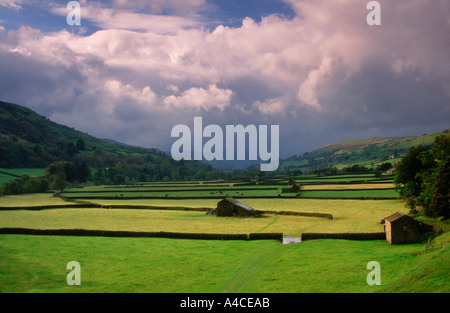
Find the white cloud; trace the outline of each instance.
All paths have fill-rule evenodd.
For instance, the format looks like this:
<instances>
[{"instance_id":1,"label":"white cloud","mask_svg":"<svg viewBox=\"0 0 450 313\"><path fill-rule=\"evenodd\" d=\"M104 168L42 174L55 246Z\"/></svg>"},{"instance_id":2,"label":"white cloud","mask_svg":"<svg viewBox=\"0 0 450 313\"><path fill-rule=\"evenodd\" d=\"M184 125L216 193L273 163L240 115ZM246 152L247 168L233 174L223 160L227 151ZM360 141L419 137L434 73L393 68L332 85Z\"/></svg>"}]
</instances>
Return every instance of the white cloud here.
<instances>
[{"instance_id":1,"label":"white cloud","mask_svg":"<svg viewBox=\"0 0 450 313\"><path fill-rule=\"evenodd\" d=\"M289 103L290 102L288 97L285 96L283 97L267 99L265 102L257 101L253 102L253 107L257 109L260 112L265 115L277 115L286 116Z\"/></svg>"},{"instance_id":2,"label":"white cloud","mask_svg":"<svg viewBox=\"0 0 450 313\"><path fill-rule=\"evenodd\" d=\"M104 83L104 90L106 94L117 100L124 99L128 98L133 100L137 103L141 104L148 107L152 107L155 103L157 99L157 97L150 87L146 85L143 89L138 89L133 86L129 84L123 84L119 81L115 80L109 80Z\"/></svg>"},{"instance_id":3,"label":"white cloud","mask_svg":"<svg viewBox=\"0 0 450 313\"><path fill-rule=\"evenodd\" d=\"M331 58L326 58L322 60L319 68L309 72L308 77L301 85L298 94L298 98L304 103L313 107L317 109L321 109L316 90L317 86L324 82L327 78L331 76L333 71L332 68L332 62Z\"/></svg>"},{"instance_id":4,"label":"white cloud","mask_svg":"<svg viewBox=\"0 0 450 313\"><path fill-rule=\"evenodd\" d=\"M249 18L244 19L241 27L218 26L213 31L202 27L205 16L199 17L207 1L133 1L117 0L110 8L90 0L82 5L82 17L100 26L101 30L89 35L74 34L66 31L45 33L25 25L17 30L0 30L0 63L7 64L9 58L20 56L22 60L30 61L36 67L26 67L20 61L15 64L18 71L0 71L4 79L18 73L24 73L9 85L20 90L18 98L27 94L34 106L52 104L51 108L69 106L80 108L77 114L80 125L97 115L113 120L123 114L129 121L143 117L162 127L171 126L162 116L188 116L199 111L204 113L219 110L221 120L276 118L284 121L295 116L308 120L309 125L314 125L314 118L320 117L320 124L329 126L330 120L339 127L348 127L346 117L364 113L363 124L382 119L386 114L393 121L404 117L390 111L395 109L392 103L412 103L421 97L411 99L406 89L423 92L422 99L430 99L427 90L433 90L432 96L441 97L434 102L436 106L448 99L450 64L448 60L450 24L448 15L450 4L449 0L380 1L382 6L382 27L369 27L365 21L368 10L360 0L337 1L319 0L289 0L299 16L289 19L274 15L262 18L259 23ZM35 87L37 79L29 83L29 76L41 77L48 89ZM56 8L52 11L62 16L68 14L65 7ZM3 94L12 94L13 89L0 86ZM72 108L63 113L69 122ZM392 88L389 84L397 83L404 88ZM175 12L171 15L157 15L166 11ZM181 13L184 3L187 14ZM155 116L145 114L149 112L156 112Z\"/></svg>"},{"instance_id":5,"label":"white cloud","mask_svg":"<svg viewBox=\"0 0 450 313\"><path fill-rule=\"evenodd\" d=\"M166 90L170 91L174 94L176 94L180 92L179 87L173 84L169 84L166 88Z\"/></svg>"},{"instance_id":6,"label":"white cloud","mask_svg":"<svg viewBox=\"0 0 450 313\"><path fill-rule=\"evenodd\" d=\"M163 10L165 6L174 8L183 5L180 1L154 1L151 5L144 1L123 1L115 1L113 8L103 8L96 2L83 4L82 16L106 28L88 36L79 36L63 31L46 35L29 27L21 27L18 32L10 31L7 38L13 43L7 49L53 64L58 63L70 69L76 62L79 72L93 82L113 80L120 82L124 86L147 86L146 80L161 81L175 94L189 86L199 86L186 91L180 96L169 97L165 102L182 107L180 100L184 97L189 103L186 108L209 108L202 99L207 94L213 93L211 86L226 82L230 84L239 79L253 79L260 82L262 90L269 86L273 89L273 94L263 99L256 97L250 102L271 103L271 99L297 94L298 106L308 106L319 110L324 107L320 100L320 87L337 79L344 81L361 72L368 63L384 61L397 76L418 70L426 77L439 74L444 77L449 72L445 45L449 41L439 39L433 26L412 27L416 24L410 20L411 12L402 19L401 10L413 11L420 17L425 5L431 6L429 1L412 0L413 4L383 2L383 26L378 29L365 25L366 7L356 0L333 2L323 0L311 1L290 1L300 16L289 20L275 15L266 17L259 23L249 18L244 19L242 27L234 28L219 26L211 32L197 27L201 24L196 18L136 13L130 9L149 8L149 12ZM206 4L201 0L193 0L185 5L197 9ZM216 106L221 109L228 107L228 93ZM448 2L435 0L435 7L448 8ZM127 72L135 78L112 75L110 69L117 73ZM64 16L68 11L65 7L52 10ZM263 106L257 110L264 114L275 111ZM164 91L151 89L157 96L162 97ZM404 42L410 42L414 49L410 49ZM420 44L420 40L427 41L427 45ZM193 96L201 97L195 102Z\"/></svg>"},{"instance_id":7,"label":"white cloud","mask_svg":"<svg viewBox=\"0 0 450 313\"><path fill-rule=\"evenodd\" d=\"M186 110L187 109L203 110L207 111L213 108L217 108L222 111L230 104L231 99L233 92L228 89L222 89L218 88L215 84L208 85L208 89L198 88L194 87L183 92L180 96L176 96L172 95L165 98L164 101L165 104L168 108L173 107Z\"/></svg>"},{"instance_id":8,"label":"white cloud","mask_svg":"<svg viewBox=\"0 0 450 313\"><path fill-rule=\"evenodd\" d=\"M23 1L21 0L0 0L0 6L1 6L13 9L18 10L22 9L22 5Z\"/></svg>"},{"instance_id":9,"label":"white cloud","mask_svg":"<svg viewBox=\"0 0 450 313\"><path fill-rule=\"evenodd\" d=\"M212 5L205 0L154 0L150 1L146 0L114 0L113 6L115 9L144 10L150 12L153 14L160 14L166 12L178 15L183 15L195 13L211 8Z\"/></svg>"},{"instance_id":10,"label":"white cloud","mask_svg":"<svg viewBox=\"0 0 450 313\"><path fill-rule=\"evenodd\" d=\"M112 8L106 8L94 3L94 5L88 4L81 6L81 12L82 20L86 19L92 22L102 29L118 29L138 31L145 31L163 34L173 34L185 28L192 28L201 26L201 23L194 18L190 17L163 15L148 13L140 13L127 10L119 10ZM66 7L56 6L50 10L55 14L65 16L69 13Z\"/></svg>"}]
</instances>

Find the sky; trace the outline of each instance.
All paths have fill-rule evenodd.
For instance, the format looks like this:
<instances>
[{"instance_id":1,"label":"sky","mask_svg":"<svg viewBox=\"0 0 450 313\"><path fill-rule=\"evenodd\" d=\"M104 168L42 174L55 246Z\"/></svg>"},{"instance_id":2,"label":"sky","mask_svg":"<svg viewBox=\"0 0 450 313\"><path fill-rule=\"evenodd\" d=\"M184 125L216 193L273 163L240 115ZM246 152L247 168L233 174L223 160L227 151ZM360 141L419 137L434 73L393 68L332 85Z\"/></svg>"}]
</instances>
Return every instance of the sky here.
<instances>
[{"instance_id":1,"label":"sky","mask_svg":"<svg viewBox=\"0 0 450 313\"><path fill-rule=\"evenodd\" d=\"M450 0L380 0L381 25L368 25L366 18L371 11L366 8L368 0L140 0L80 1L81 25L67 25L68 1L40 0L0 0L0 100L24 105L56 122L70 126L99 138L108 138L134 145L169 151L175 139L170 136L173 126L184 124L193 128L194 117L202 117L203 125L215 124L225 129L225 125L279 125L280 158L288 158L343 139L358 139L376 136L391 137L420 135L450 128Z\"/></svg>"}]
</instances>

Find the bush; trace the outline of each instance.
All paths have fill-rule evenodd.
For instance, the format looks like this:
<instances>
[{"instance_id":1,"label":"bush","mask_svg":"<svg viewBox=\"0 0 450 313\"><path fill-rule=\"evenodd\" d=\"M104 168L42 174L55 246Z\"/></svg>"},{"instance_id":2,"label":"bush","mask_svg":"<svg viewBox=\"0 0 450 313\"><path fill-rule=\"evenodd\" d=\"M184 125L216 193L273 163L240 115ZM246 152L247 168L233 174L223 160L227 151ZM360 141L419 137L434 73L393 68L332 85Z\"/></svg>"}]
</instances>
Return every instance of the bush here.
<instances>
[{"instance_id":1,"label":"bush","mask_svg":"<svg viewBox=\"0 0 450 313\"><path fill-rule=\"evenodd\" d=\"M184 233L162 232L144 232L122 231L91 230L79 229L37 229L15 228L0 228L0 234L20 234L43 235L81 236L90 236L113 237L134 237L163 238L186 239L209 240L247 240L248 238L247 234L221 234L199 233Z\"/></svg>"},{"instance_id":2,"label":"bush","mask_svg":"<svg viewBox=\"0 0 450 313\"><path fill-rule=\"evenodd\" d=\"M248 237L248 240L282 240L283 238L283 234L281 233L250 233Z\"/></svg>"},{"instance_id":3,"label":"bush","mask_svg":"<svg viewBox=\"0 0 450 313\"><path fill-rule=\"evenodd\" d=\"M7 195L15 195L24 193L23 188L23 180L19 179L15 179L17 180L11 181L6 183L4 189L4 194Z\"/></svg>"},{"instance_id":4,"label":"bush","mask_svg":"<svg viewBox=\"0 0 450 313\"><path fill-rule=\"evenodd\" d=\"M306 240L319 239L332 239L355 240L384 240L386 239L386 235L383 231L382 233L303 233L302 236L302 241Z\"/></svg>"}]
</instances>

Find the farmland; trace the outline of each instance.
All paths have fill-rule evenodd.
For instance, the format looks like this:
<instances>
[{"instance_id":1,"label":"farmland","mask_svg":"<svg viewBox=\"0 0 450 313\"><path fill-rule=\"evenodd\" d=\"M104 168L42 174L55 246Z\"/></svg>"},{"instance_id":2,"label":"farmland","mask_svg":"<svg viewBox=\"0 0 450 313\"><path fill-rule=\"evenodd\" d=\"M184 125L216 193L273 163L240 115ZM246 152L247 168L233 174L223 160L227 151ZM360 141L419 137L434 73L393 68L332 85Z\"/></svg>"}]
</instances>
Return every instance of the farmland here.
<instances>
[{"instance_id":1,"label":"farmland","mask_svg":"<svg viewBox=\"0 0 450 313\"><path fill-rule=\"evenodd\" d=\"M402 155L407 153L409 149L415 146L422 145L429 146L438 135L449 132L448 129L420 136L404 137L375 137L364 139L356 139L344 140L322 147L301 155L290 158L281 162L281 167L285 169L299 169L306 171L312 168L322 168L333 167L340 169L350 166L357 165L364 166L372 168L384 163L390 163L394 164L400 161Z\"/></svg>"},{"instance_id":2,"label":"farmland","mask_svg":"<svg viewBox=\"0 0 450 313\"><path fill-rule=\"evenodd\" d=\"M320 240L284 246L275 241L226 241L220 242L170 239L55 237L41 237L12 235L2 237L2 291L23 292L204 292L365 292L382 291L382 286L371 287L365 283L367 272L365 268L367 262L376 259L383 263L383 283L387 285L408 273L409 268L418 265L417 258L411 254L421 248L417 245L409 246L390 246L382 241L364 242L332 241ZM72 288L65 283L66 272L65 267L68 260L79 260L84 272L80 288Z\"/></svg>"},{"instance_id":3,"label":"farmland","mask_svg":"<svg viewBox=\"0 0 450 313\"><path fill-rule=\"evenodd\" d=\"M5 234L0 236L0 250L1 292L334 292L433 291L447 291L448 265L428 274L433 276L430 283L413 290L416 282L408 277L410 268L426 272L427 265L434 256L448 260L448 248L440 249L424 254L424 244L393 246L383 240L356 241L324 239L305 241L300 244L282 245L278 240L207 240L152 238L129 238L86 236L52 236ZM382 218L397 212L409 213L394 190L391 176L376 178L372 175L342 175L332 177L294 176L294 180L302 186L300 194L282 192L291 177L276 177L259 181L142 183L135 185L114 185L67 189L58 196L49 193L0 197L0 229L11 229L111 231L192 234L281 234L300 238L305 233L360 233L375 234L383 232ZM234 197L262 213L254 218L219 217L204 214L225 197ZM79 261L84 272L82 285L76 290L65 283L66 263L73 260ZM367 274L366 263L376 259L383 265L383 285L370 287L365 280ZM310 216L300 216L295 213L324 213L332 215L332 219Z\"/></svg>"},{"instance_id":4,"label":"farmland","mask_svg":"<svg viewBox=\"0 0 450 313\"><path fill-rule=\"evenodd\" d=\"M0 185L2 185L12 180L19 178L24 175L26 175L30 177L35 177L44 176L45 172L45 168L38 168L26 169L20 168L22 169L0 169Z\"/></svg>"}]
</instances>

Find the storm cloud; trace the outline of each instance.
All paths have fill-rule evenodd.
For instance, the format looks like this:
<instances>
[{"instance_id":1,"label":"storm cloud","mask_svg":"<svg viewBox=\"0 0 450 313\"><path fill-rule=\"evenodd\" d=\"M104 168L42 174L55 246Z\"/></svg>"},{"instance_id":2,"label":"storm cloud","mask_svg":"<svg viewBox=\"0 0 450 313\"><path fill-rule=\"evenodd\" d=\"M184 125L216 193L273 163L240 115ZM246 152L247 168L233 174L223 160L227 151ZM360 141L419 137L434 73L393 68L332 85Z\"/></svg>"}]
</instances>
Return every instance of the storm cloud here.
<instances>
[{"instance_id":1,"label":"storm cloud","mask_svg":"<svg viewBox=\"0 0 450 313\"><path fill-rule=\"evenodd\" d=\"M71 126L101 138L110 138L129 143L169 151L173 140L170 136L171 128L178 124L192 125L194 116L202 116L205 124L280 125L280 156L287 157L346 138L417 135L450 127L450 63L447 58L450 47L450 4L448 0L380 1L382 13L380 26L370 26L365 22L368 12L365 1L288 0L284 2L294 12L293 16L274 13L259 18L244 17L239 25L228 26L209 12L220 12L220 7L212 1L201 0L183 1L129 1L122 0L108 2L80 1L83 21L95 26L95 30L84 32L63 28L49 32L27 25L9 29L6 17L0 17L0 99L27 106L55 121ZM49 2L48 12L65 22L66 7ZM27 1L4 1L4 10L19 10L26 7Z\"/></svg>"}]
</instances>

